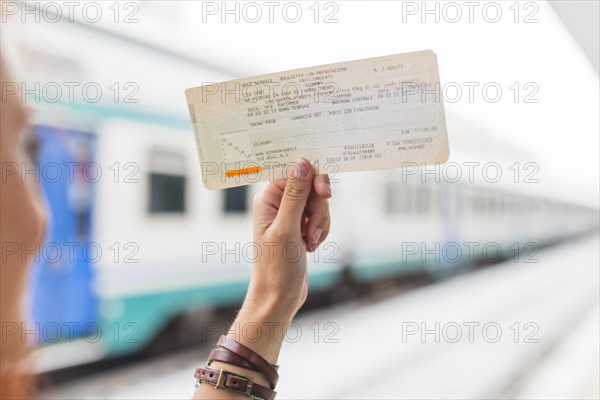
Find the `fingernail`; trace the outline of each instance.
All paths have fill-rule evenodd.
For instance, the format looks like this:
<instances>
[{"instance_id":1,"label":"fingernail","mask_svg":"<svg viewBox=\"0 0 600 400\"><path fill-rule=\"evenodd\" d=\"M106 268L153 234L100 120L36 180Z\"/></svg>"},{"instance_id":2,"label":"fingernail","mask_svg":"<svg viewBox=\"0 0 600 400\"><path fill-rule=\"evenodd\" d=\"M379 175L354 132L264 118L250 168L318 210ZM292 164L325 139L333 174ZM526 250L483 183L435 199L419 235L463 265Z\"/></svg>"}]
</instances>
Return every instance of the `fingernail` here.
<instances>
[{"instance_id":1,"label":"fingernail","mask_svg":"<svg viewBox=\"0 0 600 400\"><path fill-rule=\"evenodd\" d=\"M332 192L330 182L327 182L327 192L330 197L332 196Z\"/></svg>"},{"instance_id":2,"label":"fingernail","mask_svg":"<svg viewBox=\"0 0 600 400\"><path fill-rule=\"evenodd\" d=\"M303 158L298 158L300 159L296 160L296 165L293 167L291 172L294 177L299 178L304 178L308 176L309 170L309 165L307 160Z\"/></svg>"},{"instance_id":3,"label":"fingernail","mask_svg":"<svg viewBox=\"0 0 600 400\"><path fill-rule=\"evenodd\" d=\"M313 243L315 244L315 248L317 244L318 245L322 232L322 229L318 228L319 229L316 229L314 234L313 237Z\"/></svg>"}]
</instances>

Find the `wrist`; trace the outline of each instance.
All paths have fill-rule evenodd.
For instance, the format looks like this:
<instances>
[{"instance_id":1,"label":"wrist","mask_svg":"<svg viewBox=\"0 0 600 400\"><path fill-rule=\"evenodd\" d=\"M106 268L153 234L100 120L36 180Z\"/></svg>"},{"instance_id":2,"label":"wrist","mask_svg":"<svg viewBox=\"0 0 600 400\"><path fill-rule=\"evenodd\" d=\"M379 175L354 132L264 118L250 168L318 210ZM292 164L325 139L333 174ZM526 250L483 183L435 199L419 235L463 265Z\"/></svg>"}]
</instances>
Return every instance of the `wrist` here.
<instances>
[{"instance_id":1,"label":"wrist","mask_svg":"<svg viewBox=\"0 0 600 400\"><path fill-rule=\"evenodd\" d=\"M246 298L236 318L227 335L253 350L272 363L276 363L281 346L284 340L286 331L295 314L296 310L281 302L278 296L269 295L264 291L258 291L252 287L248 291Z\"/></svg>"},{"instance_id":2,"label":"wrist","mask_svg":"<svg viewBox=\"0 0 600 400\"><path fill-rule=\"evenodd\" d=\"M297 303L294 299L289 299L286 296L275 291L259 287L251 282L243 304L240 313L244 312L253 317L256 323L277 323L282 325L286 325L290 323L297 312L298 308Z\"/></svg>"},{"instance_id":3,"label":"wrist","mask_svg":"<svg viewBox=\"0 0 600 400\"><path fill-rule=\"evenodd\" d=\"M307 293L307 285L306 260L305 259L296 264L290 264L283 262L275 262L268 264L260 263L256 263L253 268L252 276L249 284L246 301L253 306L259 306L271 313L277 316L291 320L300 308L306 299Z\"/></svg>"}]
</instances>

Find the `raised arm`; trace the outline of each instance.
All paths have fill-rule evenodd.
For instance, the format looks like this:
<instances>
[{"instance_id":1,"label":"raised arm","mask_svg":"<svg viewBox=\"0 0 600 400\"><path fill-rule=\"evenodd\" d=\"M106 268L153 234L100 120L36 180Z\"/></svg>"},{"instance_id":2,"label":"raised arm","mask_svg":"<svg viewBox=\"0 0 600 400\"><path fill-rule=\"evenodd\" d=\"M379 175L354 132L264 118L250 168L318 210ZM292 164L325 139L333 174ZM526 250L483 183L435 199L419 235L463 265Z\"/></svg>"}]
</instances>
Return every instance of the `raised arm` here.
<instances>
[{"instance_id":1,"label":"raised arm","mask_svg":"<svg viewBox=\"0 0 600 400\"><path fill-rule=\"evenodd\" d=\"M302 159L288 169L288 179L272 182L253 199L255 262L246 298L227 336L259 355L271 364L276 364L286 329L307 297L308 282L306 252L313 252L329 233L330 221L328 200L332 196L328 175L317 175L309 161ZM257 384L271 389L274 385L256 368L250 369L215 360L208 367L212 370L224 370L250 378ZM247 398L249 397L224 388L215 389L215 385L201 382L193 399ZM229 354L225 348L222 353Z\"/></svg>"}]
</instances>

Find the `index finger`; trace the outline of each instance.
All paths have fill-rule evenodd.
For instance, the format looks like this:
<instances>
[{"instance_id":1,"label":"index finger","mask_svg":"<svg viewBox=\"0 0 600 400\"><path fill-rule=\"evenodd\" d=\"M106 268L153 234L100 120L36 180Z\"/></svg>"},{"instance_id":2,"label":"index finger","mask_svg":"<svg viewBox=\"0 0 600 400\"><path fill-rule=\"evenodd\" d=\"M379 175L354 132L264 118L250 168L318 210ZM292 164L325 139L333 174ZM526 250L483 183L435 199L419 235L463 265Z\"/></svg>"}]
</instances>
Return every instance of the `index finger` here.
<instances>
[{"instance_id":1,"label":"index finger","mask_svg":"<svg viewBox=\"0 0 600 400\"><path fill-rule=\"evenodd\" d=\"M314 176L313 185L314 190L319 197L325 199L332 197L330 182L330 178L329 178L328 174L319 174Z\"/></svg>"}]
</instances>

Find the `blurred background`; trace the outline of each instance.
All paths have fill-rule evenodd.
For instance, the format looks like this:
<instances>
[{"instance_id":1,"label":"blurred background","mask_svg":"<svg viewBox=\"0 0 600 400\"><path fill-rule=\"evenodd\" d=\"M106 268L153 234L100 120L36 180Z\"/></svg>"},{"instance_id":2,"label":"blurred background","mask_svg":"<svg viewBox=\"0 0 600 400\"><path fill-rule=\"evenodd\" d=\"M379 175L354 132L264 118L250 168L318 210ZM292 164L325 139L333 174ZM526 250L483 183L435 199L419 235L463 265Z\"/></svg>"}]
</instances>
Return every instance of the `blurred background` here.
<instances>
[{"instance_id":1,"label":"blurred background","mask_svg":"<svg viewBox=\"0 0 600 400\"><path fill-rule=\"evenodd\" d=\"M23 137L23 147L34 163L25 169L38 177L49 214L47 237L31 270L27 328L22 333L35 349L42 398L190 398L193 392L193 368L203 363L215 338L227 329L245 293L251 265L251 198L261 185L209 192L203 186L184 90L207 83L309 66L429 49L438 57L451 154L449 163L441 167L340 174L332 184L332 230L327 242L309 260L310 298L287 335L280 359L282 376L278 398L599 398L599 132L599 5L598 1L430 2L411 1L215 2L207 1L35 2L2 1L1 49L14 78L2 91L19 96L32 111L32 120Z\"/></svg>"}]
</instances>

